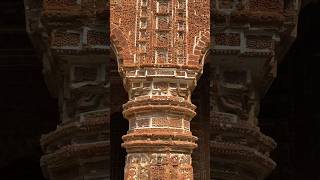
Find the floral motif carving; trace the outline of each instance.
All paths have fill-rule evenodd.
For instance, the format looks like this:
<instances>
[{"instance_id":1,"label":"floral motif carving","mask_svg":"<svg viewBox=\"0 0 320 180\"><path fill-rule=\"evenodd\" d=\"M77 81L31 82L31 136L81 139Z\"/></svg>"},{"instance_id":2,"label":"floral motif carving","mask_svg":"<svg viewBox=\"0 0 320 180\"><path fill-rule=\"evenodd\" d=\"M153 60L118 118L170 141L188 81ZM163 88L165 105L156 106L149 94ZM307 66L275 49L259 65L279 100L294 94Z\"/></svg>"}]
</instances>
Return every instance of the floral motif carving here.
<instances>
[{"instance_id":1,"label":"floral motif carving","mask_svg":"<svg viewBox=\"0 0 320 180\"><path fill-rule=\"evenodd\" d=\"M143 154L137 154L131 154L127 156L127 161L125 170L127 171L125 179L130 179L153 180L163 180L172 179L185 180L189 180L193 179L192 168L191 163L191 159L190 155L174 154L151 154L147 155Z\"/></svg>"}]
</instances>

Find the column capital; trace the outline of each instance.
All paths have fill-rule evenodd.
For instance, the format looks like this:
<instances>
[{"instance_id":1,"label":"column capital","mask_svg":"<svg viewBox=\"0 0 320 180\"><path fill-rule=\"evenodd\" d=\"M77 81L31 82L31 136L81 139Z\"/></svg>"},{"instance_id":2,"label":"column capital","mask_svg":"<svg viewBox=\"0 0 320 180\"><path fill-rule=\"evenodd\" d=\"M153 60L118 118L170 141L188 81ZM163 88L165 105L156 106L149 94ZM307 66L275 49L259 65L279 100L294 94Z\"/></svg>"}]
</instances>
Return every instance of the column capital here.
<instances>
[{"instance_id":1,"label":"column capital","mask_svg":"<svg viewBox=\"0 0 320 180\"><path fill-rule=\"evenodd\" d=\"M120 72L130 69L145 68L160 68L193 69L201 72L203 64L203 60L209 45L210 39L210 5L208 0L187 1L183 0L130 0L128 1L111 1L111 36L110 34L112 44L116 52L118 59Z\"/></svg>"}]
</instances>

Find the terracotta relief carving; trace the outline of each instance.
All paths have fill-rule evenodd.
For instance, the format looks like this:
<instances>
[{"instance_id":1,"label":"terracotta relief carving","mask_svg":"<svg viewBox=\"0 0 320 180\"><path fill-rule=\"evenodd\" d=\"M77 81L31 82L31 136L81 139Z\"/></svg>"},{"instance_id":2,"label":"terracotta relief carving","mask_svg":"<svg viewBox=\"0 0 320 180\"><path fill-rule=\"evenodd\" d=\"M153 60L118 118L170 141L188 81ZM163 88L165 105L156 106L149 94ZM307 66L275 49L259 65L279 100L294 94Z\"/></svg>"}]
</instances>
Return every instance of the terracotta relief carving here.
<instances>
[{"instance_id":1,"label":"terracotta relief carving","mask_svg":"<svg viewBox=\"0 0 320 180\"><path fill-rule=\"evenodd\" d=\"M44 70L44 75L49 88L53 95L59 99L60 120L61 124L58 125L56 130L42 136L41 143L44 153L41 159L41 164L45 177L53 180L68 179L74 179L86 177L91 178L110 179L109 168L109 148L110 144L109 137L110 110L109 89L109 62L108 62L110 51L109 37L107 19L109 8L107 0L84 0L80 1L76 0L25 0L27 27L28 32L40 56L43 60ZM87 169L84 171L79 169Z\"/></svg>"},{"instance_id":2,"label":"terracotta relief carving","mask_svg":"<svg viewBox=\"0 0 320 180\"><path fill-rule=\"evenodd\" d=\"M209 1L161 0L131 0L124 2L111 3L111 40L118 57L119 70L124 80L124 85L129 93L129 100L123 107L123 114L129 120L130 128L127 135L123 137L123 146L128 152L125 170L125 179L193 179L191 160L191 152L196 146L196 138L190 133L190 121L195 115L195 106L191 104L191 93L196 85L196 81L200 77L203 65L203 60L210 41L210 14Z\"/></svg>"},{"instance_id":3,"label":"terracotta relief carving","mask_svg":"<svg viewBox=\"0 0 320 180\"><path fill-rule=\"evenodd\" d=\"M294 34L297 22L299 8L298 7L299 2L294 0L289 1L277 0L257 0L237 1L213 0L211 12L213 20L212 29L213 29L212 56L209 57L211 65L211 110L210 114L211 130L211 179L223 179L227 180L232 179L264 179L275 168L275 164L269 157L270 152L275 148L276 144L273 140L260 132L258 125L258 117L260 106L260 100L265 94L276 75L276 68L279 61L294 38Z\"/></svg>"},{"instance_id":4,"label":"terracotta relief carving","mask_svg":"<svg viewBox=\"0 0 320 180\"><path fill-rule=\"evenodd\" d=\"M108 140L109 132L109 118L111 102L109 97L110 89L110 54L112 50L117 57L118 69L129 98L128 102L123 105L123 115L129 122L129 131L123 138L123 146L127 152L124 180L135 179L147 180L174 179L184 180L199 179L193 172L191 153L197 146L197 138L191 133L190 122L195 115L195 106L191 102L191 96L206 63L210 63L211 71L210 138L211 166L211 179L264 179L276 165L268 156L276 145L274 141L260 132L258 125L259 102L267 90L276 74L276 66L294 38L300 1L294 0L153 0L25 0L26 10L27 30L43 61L44 75L51 93L59 99L59 107L61 114L61 123L55 131L43 136L41 142L45 154L40 161L47 179L75 179L81 177L110 179L106 166L99 168L101 164L109 164L109 157L106 153L110 144ZM100 169L94 173L78 171L78 169ZM210 45L210 56L204 60ZM195 162L197 168L202 162ZM81 164L79 159L86 162Z\"/></svg>"}]
</instances>

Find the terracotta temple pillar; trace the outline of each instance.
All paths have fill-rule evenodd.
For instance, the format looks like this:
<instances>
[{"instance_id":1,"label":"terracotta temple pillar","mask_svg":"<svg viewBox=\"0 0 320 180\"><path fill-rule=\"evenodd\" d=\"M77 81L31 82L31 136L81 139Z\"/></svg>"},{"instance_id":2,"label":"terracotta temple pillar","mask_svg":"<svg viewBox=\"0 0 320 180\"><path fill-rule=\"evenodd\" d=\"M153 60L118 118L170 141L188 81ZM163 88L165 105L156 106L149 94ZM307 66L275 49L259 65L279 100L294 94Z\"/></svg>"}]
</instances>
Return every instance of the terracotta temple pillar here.
<instances>
[{"instance_id":1,"label":"terracotta temple pillar","mask_svg":"<svg viewBox=\"0 0 320 180\"><path fill-rule=\"evenodd\" d=\"M190 122L195 115L195 106L190 102L191 94L202 72L206 52L210 39L210 5L209 0L197 0L193 1L181 0L111 0L111 41L118 59L118 67L125 87L129 95L129 101L123 105L123 113L129 122L129 131L123 138L123 146L127 151L124 180L139 179L178 179L189 180L193 179L193 172L191 156L193 149L197 147L196 137L192 135L190 128Z\"/></svg>"},{"instance_id":2,"label":"terracotta temple pillar","mask_svg":"<svg viewBox=\"0 0 320 180\"><path fill-rule=\"evenodd\" d=\"M41 165L45 178L52 180L77 180L75 179L87 180L110 179L109 126L110 104L109 99L110 84L109 77L109 56L110 48L109 43L108 4L107 0L92 1L84 0L80 1L74 0L25 0L27 30L34 45L43 64L43 72L48 88L53 96L58 98L59 104L60 122L56 129L51 132L47 132L41 138L41 144L44 154L41 158Z\"/></svg>"},{"instance_id":3,"label":"terracotta temple pillar","mask_svg":"<svg viewBox=\"0 0 320 180\"><path fill-rule=\"evenodd\" d=\"M229 1L213 0L211 6L213 23L212 26L213 31L210 61L211 69L211 112L210 116L211 130L211 140L210 144L211 150L211 179L228 180L261 180L266 178L272 171L275 168L276 164L269 156L276 146L276 142L262 133L258 127L259 123L258 116L260 108L260 102L268 90L277 74L277 67L290 47L296 36L297 19L300 5L298 0L278 0L280 1L266 0Z\"/></svg>"}]
</instances>

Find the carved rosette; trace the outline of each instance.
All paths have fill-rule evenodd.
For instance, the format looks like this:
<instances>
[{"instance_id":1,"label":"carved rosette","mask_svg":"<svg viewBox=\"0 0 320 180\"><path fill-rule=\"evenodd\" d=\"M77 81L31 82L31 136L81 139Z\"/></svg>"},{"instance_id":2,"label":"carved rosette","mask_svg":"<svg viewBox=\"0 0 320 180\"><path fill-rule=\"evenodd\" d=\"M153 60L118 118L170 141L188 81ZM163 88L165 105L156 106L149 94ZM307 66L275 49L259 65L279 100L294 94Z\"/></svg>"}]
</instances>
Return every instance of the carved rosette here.
<instances>
[{"instance_id":1,"label":"carved rosette","mask_svg":"<svg viewBox=\"0 0 320 180\"><path fill-rule=\"evenodd\" d=\"M190 130L190 122L195 115L195 107L190 101L191 94L196 85L197 79L201 76L203 65L203 60L210 41L210 5L209 0L188 1L184 0L137 0L119 1L113 0L111 4L111 42L118 58L118 65L119 71L123 78L124 85L129 95L129 101L123 105L123 113L129 122L129 130L127 135L123 136L123 147L128 151L125 170L125 179L193 179L193 173L191 157L192 150L196 147L197 138L193 136Z\"/></svg>"}]
</instances>

